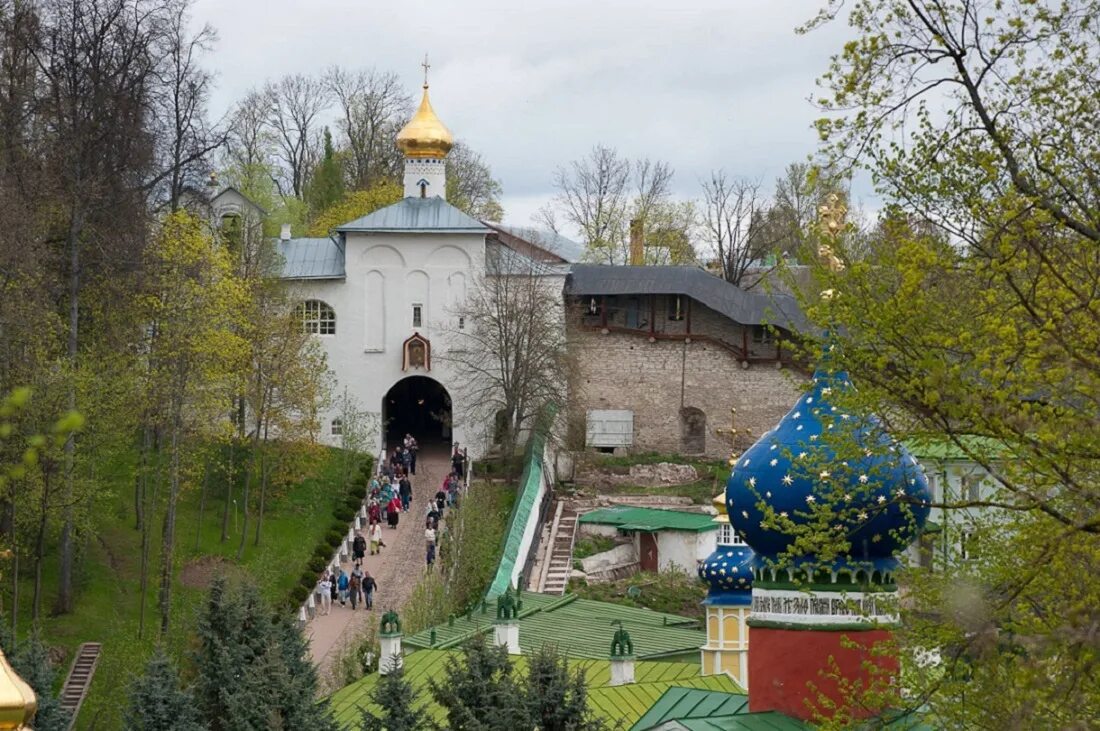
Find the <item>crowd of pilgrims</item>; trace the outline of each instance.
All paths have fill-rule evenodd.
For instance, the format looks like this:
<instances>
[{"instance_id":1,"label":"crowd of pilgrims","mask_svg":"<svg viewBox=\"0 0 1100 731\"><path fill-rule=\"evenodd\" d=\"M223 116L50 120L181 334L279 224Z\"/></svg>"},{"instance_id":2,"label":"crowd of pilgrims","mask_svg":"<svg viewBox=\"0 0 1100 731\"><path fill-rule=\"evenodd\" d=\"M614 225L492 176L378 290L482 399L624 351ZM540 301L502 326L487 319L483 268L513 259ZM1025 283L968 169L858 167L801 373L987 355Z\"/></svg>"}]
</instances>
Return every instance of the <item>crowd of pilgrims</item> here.
<instances>
[{"instance_id":1,"label":"crowd of pilgrims","mask_svg":"<svg viewBox=\"0 0 1100 731\"><path fill-rule=\"evenodd\" d=\"M350 606L354 611L361 603L366 610L373 609L374 592L379 588L377 582L362 565L369 545L370 555L378 555L386 545L383 539L383 522L391 529L397 529L402 514L414 513L412 479L416 474L418 443L411 434L406 434L402 444L397 446L379 468L377 475L370 480L366 501L367 535L357 530L352 545L353 568L349 573L340 568L334 573L326 571L318 583L316 592L319 596L319 614L329 615L333 605ZM430 569L437 557L439 523L446 509L457 504L460 490L466 475L466 454L456 443L451 458L451 469L434 495L425 502L424 528L426 567Z\"/></svg>"}]
</instances>

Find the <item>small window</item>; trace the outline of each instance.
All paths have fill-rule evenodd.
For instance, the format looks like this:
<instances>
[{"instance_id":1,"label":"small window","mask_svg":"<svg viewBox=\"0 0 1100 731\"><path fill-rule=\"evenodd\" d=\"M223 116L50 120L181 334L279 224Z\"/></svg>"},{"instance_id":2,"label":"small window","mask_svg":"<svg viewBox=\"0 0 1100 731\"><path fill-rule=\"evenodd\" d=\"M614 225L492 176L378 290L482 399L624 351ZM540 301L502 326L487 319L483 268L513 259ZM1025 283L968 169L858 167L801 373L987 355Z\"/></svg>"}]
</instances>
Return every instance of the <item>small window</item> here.
<instances>
[{"instance_id":1,"label":"small window","mask_svg":"<svg viewBox=\"0 0 1100 731\"><path fill-rule=\"evenodd\" d=\"M684 304L683 297L679 295L667 297L668 315L668 320L673 321L682 321L684 318Z\"/></svg>"},{"instance_id":2,"label":"small window","mask_svg":"<svg viewBox=\"0 0 1100 731\"><path fill-rule=\"evenodd\" d=\"M964 495L966 500L972 502L978 502L981 498L981 478L975 475L967 475L962 478L962 486Z\"/></svg>"},{"instance_id":3,"label":"small window","mask_svg":"<svg viewBox=\"0 0 1100 731\"><path fill-rule=\"evenodd\" d=\"M342 436L342 418L334 418L331 423L331 434L334 436Z\"/></svg>"},{"instance_id":4,"label":"small window","mask_svg":"<svg viewBox=\"0 0 1100 731\"><path fill-rule=\"evenodd\" d=\"M458 328L459 330L463 330L465 326L465 317L463 316L459 316L458 319Z\"/></svg>"},{"instance_id":5,"label":"small window","mask_svg":"<svg viewBox=\"0 0 1100 731\"><path fill-rule=\"evenodd\" d=\"M729 523L723 523L719 525L718 545L727 546L733 546L746 545L741 538Z\"/></svg>"},{"instance_id":6,"label":"small window","mask_svg":"<svg viewBox=\"0 0 1100 731\"><path fill-rule=\"evenodd\" d=\"M754 325L752 329L752 341L754 345L763 346L770 346L774 344L774 337L772 332L767 326L761 325Z\"/></svg>"},{"instance_id":7,"label":"small window","mask_svg":"<svg viewBox=\"0 0 1100 731\"><path fill-rule=\"evenodd\" d=\"M412 307L412 325L414 328L418 328L422 327L422 304L414 304Z\"/></svg>"},{"instance_id":8,"label":"small window","mask_svg":"<svg viewBox=\"0 0 1100 731\"><path fill-rule=\"evenodd\" d=\"M312 334L327 335L334 335L336 331L336 319L334 310L328 304L318 300L308 300L299 304L296 309L296 313L301 320L304 332Z\"/></svg>"}]
</instances>

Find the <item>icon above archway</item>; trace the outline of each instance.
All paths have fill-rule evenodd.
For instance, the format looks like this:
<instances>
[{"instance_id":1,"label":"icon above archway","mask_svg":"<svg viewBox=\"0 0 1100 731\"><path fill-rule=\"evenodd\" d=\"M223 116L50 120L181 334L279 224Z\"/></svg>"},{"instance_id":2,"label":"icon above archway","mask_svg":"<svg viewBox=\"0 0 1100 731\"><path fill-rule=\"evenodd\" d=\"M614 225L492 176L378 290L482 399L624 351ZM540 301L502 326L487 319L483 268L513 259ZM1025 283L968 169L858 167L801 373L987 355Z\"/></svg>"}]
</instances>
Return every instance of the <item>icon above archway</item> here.
<instances>
[{"instance_id":1,"label":"icon above archway","mask_svg":"<svg viewBox=\"0 0 1100 731\"><path fill-rule=\"evenodd\" d=\"M403 371L416 370L431 371L431 348L429 340L417 333L415 333L403 342Z\"/></svg>"}]
</instances>

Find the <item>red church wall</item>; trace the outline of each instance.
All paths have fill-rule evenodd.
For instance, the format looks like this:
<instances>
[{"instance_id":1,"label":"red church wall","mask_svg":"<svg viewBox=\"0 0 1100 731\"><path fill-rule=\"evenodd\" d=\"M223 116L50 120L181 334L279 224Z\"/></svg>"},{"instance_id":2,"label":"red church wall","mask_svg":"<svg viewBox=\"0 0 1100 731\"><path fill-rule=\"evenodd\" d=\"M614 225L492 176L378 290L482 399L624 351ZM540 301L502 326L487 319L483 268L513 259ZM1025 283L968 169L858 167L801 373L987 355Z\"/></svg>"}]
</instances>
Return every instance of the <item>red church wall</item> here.
<instances>
[{"instance_id":1,"label":"red church wall","mask_svg":"<svg viewBox=\"0 0 1100 731\"><path fill-rule=\"evenodd\" d=\"M899 669L897 658L885 655L873 656L869 650L877 644L891 639L892 633L888 630L847 631L797 630L751 627L749 641L749 705L752 712L775 710L803 720L813 720L815 709L821 708L819 698L822 694L844 709L848 704L833 678L832 657L841 676L851 682L862 680L861 687L867 688L870 674L863 664L867 659L887 672L877 676L878 681L895 676ZM874 709L850 709L854 717L861 718L873 715Z\"/></svg>"}]
</instances>

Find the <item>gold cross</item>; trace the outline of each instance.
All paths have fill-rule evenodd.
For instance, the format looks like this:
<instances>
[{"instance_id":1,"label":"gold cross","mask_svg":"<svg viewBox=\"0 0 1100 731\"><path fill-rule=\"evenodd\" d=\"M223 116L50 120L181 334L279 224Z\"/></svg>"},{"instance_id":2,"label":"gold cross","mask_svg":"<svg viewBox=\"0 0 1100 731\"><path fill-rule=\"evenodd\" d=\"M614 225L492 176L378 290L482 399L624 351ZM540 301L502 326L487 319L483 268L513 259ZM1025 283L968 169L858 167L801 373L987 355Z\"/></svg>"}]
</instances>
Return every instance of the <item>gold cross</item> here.
<instances>
[{"instance_id":1,"label":"gold cross","mask_svg":"<svg viewBox=\"0 0 1100 731\"><path fill-rule=\"evenodd\" d=\"M421 64L424 70L424 87L427 88L428 86L428 72L430 68L429 58L426 52L423 63Z\"/></svg>"},{"instance_id":2,"label":"gold cross","mask_svg":"<svg viewBox=\"0 0 1100 731\"><path fill-rule=\"evenodd\" d=\"M731 446L731 463L737 452L737 442L738 436L742 434L749 435L750 431L746 428L739 430L736 426L736 408L730 408L730 424L729 428L718 428L714 430L716 435L728 440Z\"/></svg>"}]
</instances>

